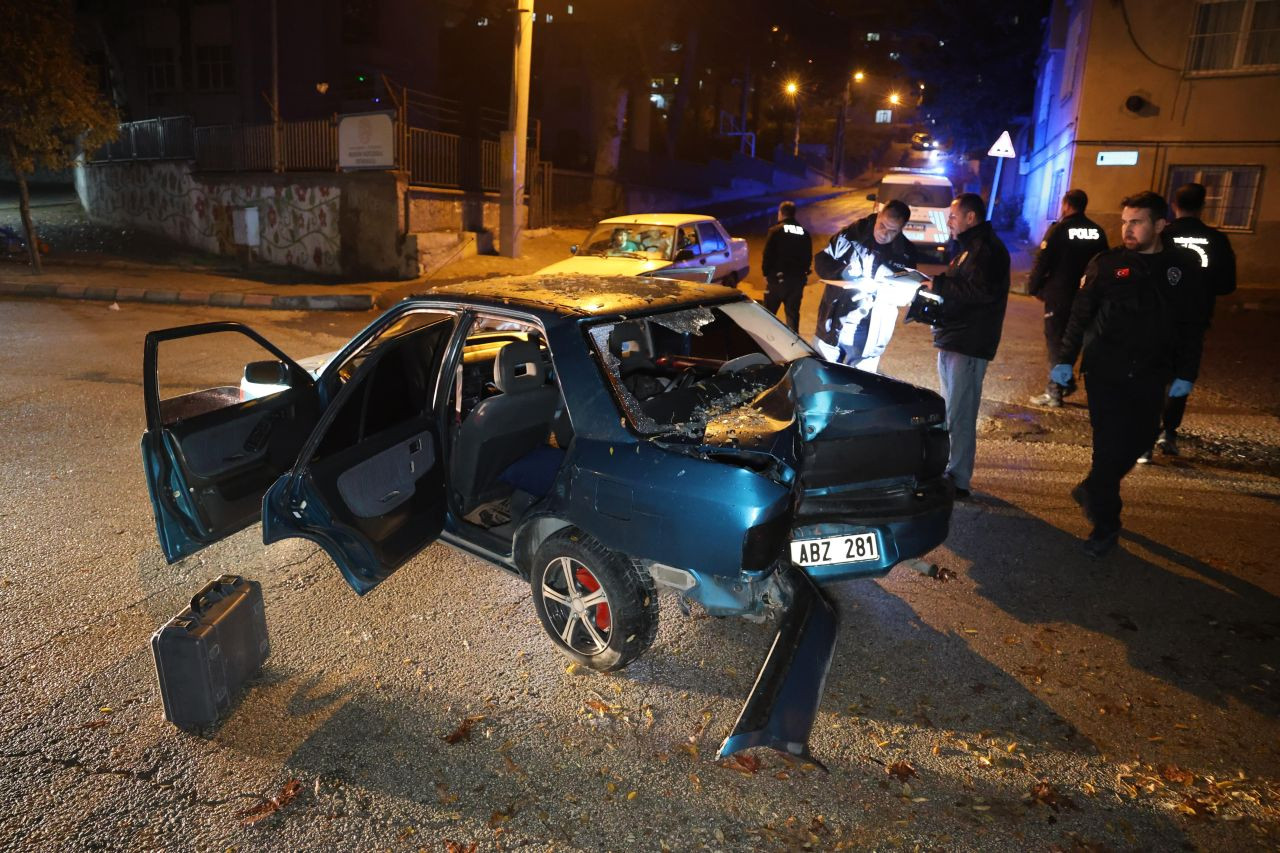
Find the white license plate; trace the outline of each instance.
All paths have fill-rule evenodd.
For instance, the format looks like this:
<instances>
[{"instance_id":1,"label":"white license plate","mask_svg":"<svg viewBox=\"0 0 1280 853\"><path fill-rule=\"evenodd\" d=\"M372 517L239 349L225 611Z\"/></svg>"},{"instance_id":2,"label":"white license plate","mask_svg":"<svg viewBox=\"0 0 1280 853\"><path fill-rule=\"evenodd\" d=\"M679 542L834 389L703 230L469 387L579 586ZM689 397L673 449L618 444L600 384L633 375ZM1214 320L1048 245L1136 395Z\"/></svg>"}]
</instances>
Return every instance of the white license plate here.
<instances>
[{"instance_id":1,"label":"white license plate","mask_svg":"<svg viewBox=\"0 0 1280 853\"><path fill-rule=\"evenodd\" d=\"M799 566L817 566L880 560L878 537L874 532L862 533L801 540L793 540L790 544L792 562Z\"/></svg>"}]
</instances>

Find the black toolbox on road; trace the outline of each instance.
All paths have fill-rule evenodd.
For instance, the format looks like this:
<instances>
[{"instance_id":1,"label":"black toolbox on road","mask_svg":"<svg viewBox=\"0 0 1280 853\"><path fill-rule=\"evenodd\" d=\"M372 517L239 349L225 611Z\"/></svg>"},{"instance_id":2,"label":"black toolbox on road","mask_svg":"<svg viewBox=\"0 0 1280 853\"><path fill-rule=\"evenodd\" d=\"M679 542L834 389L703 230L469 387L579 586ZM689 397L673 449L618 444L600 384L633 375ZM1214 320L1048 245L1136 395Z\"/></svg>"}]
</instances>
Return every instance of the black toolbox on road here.
<instances>
[{"instance_id":1,"label":"black toolbox on road","mask_svg":"<svg viewBox=\"0 0 1280 853\"><path fill-rule=\"evenodd\" d=\"M209 583L194 596L190 605L155 632L151 641L166 719L182 728L191 729L215 722L231 705L241 687L258 671L270 652L261 587L258 582L233 575L224 575Z\"/></svg>"}]
</instances>

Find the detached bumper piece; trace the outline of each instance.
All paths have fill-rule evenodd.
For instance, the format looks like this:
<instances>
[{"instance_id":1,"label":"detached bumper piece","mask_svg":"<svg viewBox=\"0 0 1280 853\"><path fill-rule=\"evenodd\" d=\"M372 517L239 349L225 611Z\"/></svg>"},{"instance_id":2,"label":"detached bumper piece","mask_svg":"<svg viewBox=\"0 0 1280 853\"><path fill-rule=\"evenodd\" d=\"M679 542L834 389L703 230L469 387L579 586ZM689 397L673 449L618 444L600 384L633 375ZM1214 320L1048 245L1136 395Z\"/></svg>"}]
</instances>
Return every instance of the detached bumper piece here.
<instances>
[{"instance_id":1,"label":"detached bumper piece","mask_svg":"<svg viewBox=\"0 0 1280 853\"><path fill-rule=\"evenodd\" d=\"M259 583L233 575L223 575L208 584L194 596L189 606L156 631L151 641L166 719L180 728L191 730L216 722L231 706L243 684L257 673L269 653L269 646L262 591Z\"/></svg>"},{"instance_id":2,"label":"detached bumper piece","mask_svg":"<svg viewBox=\"0 0 1280 853\"><path fill-rule=\"evenodd\" d=\"M717 760L750 747L766 746L826 768L810 755L808 739L820 704L833 654L838 624L838 613L816 584L799 568L789 564L783 571L794 592L792 604L783 617L779 630L732 732L720 747Z\"/></svg>"}]
</instances>

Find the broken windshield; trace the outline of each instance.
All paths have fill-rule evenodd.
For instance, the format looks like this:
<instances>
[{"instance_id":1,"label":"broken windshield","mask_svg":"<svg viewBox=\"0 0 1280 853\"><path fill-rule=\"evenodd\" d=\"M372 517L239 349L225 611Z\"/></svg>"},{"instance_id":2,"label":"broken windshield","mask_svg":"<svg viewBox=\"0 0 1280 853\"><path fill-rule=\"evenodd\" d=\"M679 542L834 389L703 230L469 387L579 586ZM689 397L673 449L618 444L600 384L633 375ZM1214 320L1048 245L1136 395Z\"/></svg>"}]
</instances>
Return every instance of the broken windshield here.
<instances>
[{"instance_id":1,"label":"broken windshield","mask_svg":"<svg viewBox=\"0 0 1280 853\"><path fill-rule=\"evenodd\" d=\"M724 417L745 417L741 410L783 378L791 362L814 354L807 344L757 303L744 301L713 306L704 306L591 326L589 334L607 369L616 400L635 430L647 435L677 434L701 440L709 423Z\"/></svg>"}]
</instances>

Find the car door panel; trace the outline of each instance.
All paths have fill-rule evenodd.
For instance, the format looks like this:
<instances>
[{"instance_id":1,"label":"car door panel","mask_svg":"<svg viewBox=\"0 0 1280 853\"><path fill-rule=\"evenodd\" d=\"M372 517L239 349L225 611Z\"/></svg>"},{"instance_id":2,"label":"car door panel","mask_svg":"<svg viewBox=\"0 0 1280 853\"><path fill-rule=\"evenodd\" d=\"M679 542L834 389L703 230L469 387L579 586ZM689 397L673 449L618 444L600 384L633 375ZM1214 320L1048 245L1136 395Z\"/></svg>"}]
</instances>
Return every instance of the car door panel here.
<instances>
[{"instance_id":1,"label":"car door panel","mask_svg":"<svg viewBox=\"0 0 1280 853\"><path fill-rule=\"evenodd\" d=\"M237 323L211 323L150 332L144 343L144 403L148 427L141 442L144 467L162 549L171 564L257 521L263 493L293 463L321 409L310 377L283 353L252 330ZM225 332L245 335L289 365L291 387L267 398L239 402L237 388L217 387L160 401L158 376L160 344L167 341Z\"/></svg>"},{"instance_id":2,"label":"car door panel","mask_svg":"<svg viewBox=\"0 0 1280 853\"><path fill-rule=\"evenodd\" d=\"M339 474L336 479L338 491L348 509L358 518L371 518L383 515L397 508L413 496L417 481L436 464L434 434L429 430L416 431L407 438L395 437L394 442L384 450L377 451Z\"/></svg>"},{"instance_id":3,"label":"car door panel","mask_svg":"<svg viewBox=\"0 0 1280 853\"><path fill-rule=\"evenodd\" d=\"M438 318L382 343L362 356L362 362L336 396L300 454L292 472L272 486L263 505L264 542L297 536L319 542L334 560L351 586L361 595L369 591L441 534L447 511L444 467L439 458L439 374L449 352L457 317L443 313Z\"/></svg>"}]
</instances>

